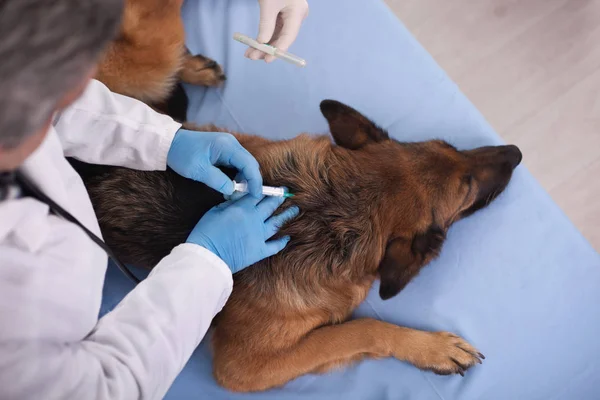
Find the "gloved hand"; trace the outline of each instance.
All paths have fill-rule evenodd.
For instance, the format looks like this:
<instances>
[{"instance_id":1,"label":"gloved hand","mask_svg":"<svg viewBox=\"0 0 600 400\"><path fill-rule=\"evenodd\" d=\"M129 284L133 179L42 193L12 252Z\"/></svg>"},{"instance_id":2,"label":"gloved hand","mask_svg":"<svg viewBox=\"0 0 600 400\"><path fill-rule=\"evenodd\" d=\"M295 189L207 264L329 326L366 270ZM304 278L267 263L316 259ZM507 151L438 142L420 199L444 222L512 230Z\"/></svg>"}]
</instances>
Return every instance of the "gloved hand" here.
<instances>
[{"instance_id":1,"label":"gloved hand","mask_svg":"<svg viewBox=\"0 0 600 400\"><path fill-rule=\"evenodd\" d=\"M267 43L284 51L286 51L296 39L303 21L308 14L309 7L306 0L258 0L260 7L260 13L259 32L256 40L260 43ZM245 56L254 60L263 59L267 62L271 62L276 58L255 49L250 48L246 51Z\"/></svg>"},{"instance_id":2,"label":"gloved hand","mask_svg":"<svg viewBox=\"0 0 600 400\"><path fill-rule=\"evenodd\" d=\"M283 249L289 241L289 237L268 241L279 229L283 224L298 215L299 209L294 206L275 216L271 216L277 208L284 202L284 198L278 197L266 197L259 199L247 195L236 201L228 201L217 206L208 211L200 220L187 239L187 243L194 243L206 248L221 258L229 267L231 271L235 273L261 260L277 253Z\"/></svg>"},{"instance_id":3,"label":"gloved hand","mask_svg":"<svg viewBox=\"0 0 600 400\"><path fill-rule=\"evenodd\" d=\"M239 178L247 181L250 194L258 198L262 196L262 179L258 163L252 155L242 147L235 137L230 134L221 132L199 132L180 129L175 135L167 157L167 165L176 172L184 177L198 181L226 195L231 195L234 190L232 180L216 166L237 168Z\"/></svg>"}]
</instances>

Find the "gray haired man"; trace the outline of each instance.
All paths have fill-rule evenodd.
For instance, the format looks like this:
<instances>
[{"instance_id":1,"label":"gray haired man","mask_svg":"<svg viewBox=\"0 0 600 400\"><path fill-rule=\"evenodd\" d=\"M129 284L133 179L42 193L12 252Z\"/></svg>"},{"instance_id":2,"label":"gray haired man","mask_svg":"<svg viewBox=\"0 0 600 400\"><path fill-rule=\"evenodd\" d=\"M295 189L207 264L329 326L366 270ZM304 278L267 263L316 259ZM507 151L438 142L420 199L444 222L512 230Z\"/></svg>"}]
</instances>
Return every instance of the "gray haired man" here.
<instances>
[{"instance_id":1,"label":"gray haired man","mask_svg":"<svg viewBox=\"0 0 600 400\"><path fill-rule=\"evenodd\" d=\"M271 242L254 233L267 231L265 225L280 225L282 217L269 218L276 208L259 207L261 180L257 162L227 133L198 134L181 129L180 124L135 100L111 93L103 84L92 79L98 57L118 29L123 0L0 0L0 399L161 399L204 335L213 317L223 306L232 290L232 274L285 247L286 239ZM98 320L103 281L107 263L106 253L90 239L101 234L85 187L64 156L74 157L89 163L116 165L143 170L165 170L168 166L187 177L207 183L224 192L234 190L219 184L220 173L211 160L236 159L232 166L252 177L256 198L245 197L199 221L187 242L179 245L155 267L149 277L133 289L117 308ZM90 231L89 236L78 225L59 217L58 206ZM12 188L33 187L44 196L33 196ZM235 225L237 229L224 232L213 227ZM240 210L247 217L239 221ZM295 210L284 217L294 217ZM193 238L204 238L201 244Z\"/></svg>"}]
</instances>

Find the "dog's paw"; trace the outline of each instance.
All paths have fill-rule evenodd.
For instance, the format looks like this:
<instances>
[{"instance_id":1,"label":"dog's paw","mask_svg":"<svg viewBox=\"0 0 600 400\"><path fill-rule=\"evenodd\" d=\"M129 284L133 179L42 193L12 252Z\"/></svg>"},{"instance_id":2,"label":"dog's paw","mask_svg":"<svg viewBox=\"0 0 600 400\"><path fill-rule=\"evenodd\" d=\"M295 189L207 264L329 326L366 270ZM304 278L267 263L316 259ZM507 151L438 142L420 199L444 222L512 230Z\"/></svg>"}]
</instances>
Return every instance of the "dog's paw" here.
<instances>
[{"instance_id":1,"label":"dog's paw","mask_svg":"<svg viewBox=\"0 0 600 400\"><path fill-rule=\"evenodd\" d=\"M427 337L419 343L418 349L415 353L410 361L419 368L425 370L429 370L439 375L459 374L463 376L466 370L476 364L480 364L485 357L476 349L464 340L456 335L446 332L436 332L434 333L427 333Z\"/></svg>"},{"instance_id":2,"label":"dog's paw","mask_svg":"<svg viewBox=\"0 0 600 400\"><path fill-rule=\"evenodd\" d=\"M201 55L192 56L188 54L185 58L182 68L179 74L181 80L186 83L204 86L220 86L226 79L226 77L221 66L213 60Z\"/></svg>"}]
</instances>

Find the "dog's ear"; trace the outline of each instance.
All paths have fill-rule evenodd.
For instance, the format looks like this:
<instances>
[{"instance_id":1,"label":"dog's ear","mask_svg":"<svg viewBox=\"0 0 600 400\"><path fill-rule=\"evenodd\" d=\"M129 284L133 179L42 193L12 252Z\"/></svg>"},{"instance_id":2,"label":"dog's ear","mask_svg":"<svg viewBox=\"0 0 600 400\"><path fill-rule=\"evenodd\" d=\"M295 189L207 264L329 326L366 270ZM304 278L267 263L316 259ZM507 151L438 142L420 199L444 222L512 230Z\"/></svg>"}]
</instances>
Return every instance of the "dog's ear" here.
<instances>
[{"instance_id":1,"label":"dog's ear","mask_svg":"<svg viewBox=\"0 0 600 400\"><path fill-rule=\"evenodd\" d=\"M338 145L353 150L358 149L369 143L378 142L389 139L388 134L382 129L360 113L352 108L339 102L332 100L323 100L320 105L321 112L328 121L333 138Z\"/></svg>"},{"instance_id":2,"label":"dog's ear","mask_svg":"<svg viewBox=\"0 0 600 400\"><path fill-rule=\"evenodd\" d=\"M386 300L397 295L418 272L420 268L411 250L411 245L410 241L403 239L395 239L388 244L384 257L379 266L380 283L379 294L382 299Z\"/></svg>"},{"instance_id":3,"label":"dog's ear","mask_svg":"<svg viewBox=\"0 0 600 400\"><path fill-rule=\"evenodd\" d=\"M421 268L438 255L445 239L445 234L438 226L431 226L428 231L423 234L418 234L411 240L399 238L392 240L388 245L383 259L379 267L379 273L381 282L379 292L381 299L386 300L398 294L409 282L413 278L417 275Z\"/></svg>"}]
</instances>

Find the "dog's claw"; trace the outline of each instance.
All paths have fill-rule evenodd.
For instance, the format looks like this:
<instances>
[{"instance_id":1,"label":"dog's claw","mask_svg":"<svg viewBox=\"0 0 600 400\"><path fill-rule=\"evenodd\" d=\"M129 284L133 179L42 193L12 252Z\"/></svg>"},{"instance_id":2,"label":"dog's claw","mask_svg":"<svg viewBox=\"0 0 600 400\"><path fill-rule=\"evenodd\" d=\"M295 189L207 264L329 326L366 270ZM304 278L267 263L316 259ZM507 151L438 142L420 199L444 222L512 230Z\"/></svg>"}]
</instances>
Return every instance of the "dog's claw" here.
<instances>
[{"instance_id":1,"label":"dog's claw","mask_svg":"<svg viewBox=\"0 0 600 400\"><path fill-rule=\"evenodd\" d=\"M464 366L461 364L455 359L451 357L452 362L458 366L458 373L462 376L464 377L464 371L466 370Z\"/></svg>"},{"instance_id":2,"label":"dog's claw","mask_svg":"<svg viewBox=\"0 0 600 400\"><path fill-rule=\"evenodd\" d=\"M481 358L485 359L485 358L482 354L478 352L474 352L467 350L460 346L461 345L456 344L456 347L465 352L473 356L479 364L482 364L482 362Z\"/></svg>"}]
</instances>

